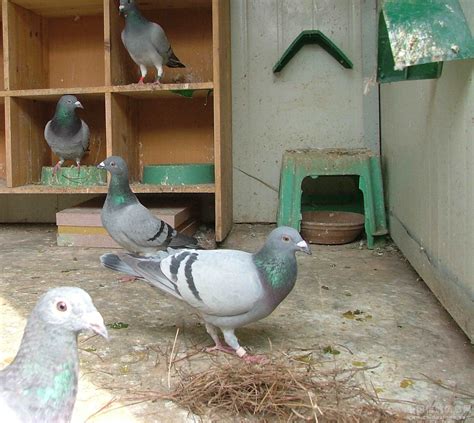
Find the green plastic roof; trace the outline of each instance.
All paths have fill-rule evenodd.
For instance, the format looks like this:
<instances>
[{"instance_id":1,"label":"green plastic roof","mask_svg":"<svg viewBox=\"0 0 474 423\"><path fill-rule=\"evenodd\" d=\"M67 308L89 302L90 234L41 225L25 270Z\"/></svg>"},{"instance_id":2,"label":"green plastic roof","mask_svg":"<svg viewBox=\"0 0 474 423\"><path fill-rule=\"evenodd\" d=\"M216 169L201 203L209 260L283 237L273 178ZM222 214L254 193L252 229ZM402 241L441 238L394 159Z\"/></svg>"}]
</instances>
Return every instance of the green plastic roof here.
<instances>
[{"instance_id":1,"label":"green plastic roof","mask_svg":"<svg viewBox=\"0 0 474 423\"><path fill-rule=\"evenodd\" d=\"M470 29L458 0L385 0L382 9L385 21L396 70L402 70L409 66L446 61L474 58L474 42Z\"/></svg>"}]
</instances>

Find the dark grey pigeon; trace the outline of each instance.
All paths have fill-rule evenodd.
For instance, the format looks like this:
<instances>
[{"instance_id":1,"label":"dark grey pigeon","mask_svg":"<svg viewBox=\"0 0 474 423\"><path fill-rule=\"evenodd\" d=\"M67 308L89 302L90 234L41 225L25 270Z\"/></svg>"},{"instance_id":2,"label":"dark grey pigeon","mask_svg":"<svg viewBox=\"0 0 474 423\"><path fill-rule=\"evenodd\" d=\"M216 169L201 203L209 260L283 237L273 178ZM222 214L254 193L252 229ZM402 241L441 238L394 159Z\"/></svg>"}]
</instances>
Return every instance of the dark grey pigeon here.
<instances>
[{"instance_id":1,"label":"dark grey pigeon","mask_svg":"<svg viewBox=\"0 0 474 423\"><path fill-rule=\"evenodd\" d=\"M44 132L44 136L48 144L52 150L60 159L53 169L53 176L66 160L74 160L77 165L78 171L80 171L80 162L89 145L90 134L88 125L76 115L76 108L84 108L74 95L65 95L60 98L57 104L55 113L53 117L46 125Z\"/></svg>"},{"instance_id":2,"label":"dark grey pigeon","mask_svg":"<svg viewBox=\"0 0 474 423\"><path fill-rule=\"evenodd\" d=\"M12 363L0 372L0 415L2 421L27 423L34 422L70 422L76 397L79 366L77 343L77 336L82 331L91 330L107 339L107 333L102 316L95 308L89 295L83 289L72 287L62 287L49 290L42 296L29 316L18 353Z\"/></svg>"},{"instance_id":3,"label":"dark grey pigeon","mask_svg":"<svg viewBox=\"0 0 474 423\"><path fill-rule=\"evenodd\" d=\"M134 62L140 67L141 77L138 82L142 84L147 74L147 67L155 67L157 71L155 83L159 84L163 74L163 65L173 68L184 68L185 66L176 56L173 51L165 33L162 27L156 23L147 20L141 13L136 4L135 0L120 0L119 10L124 16L126 21L124 30L122 31L121 36L124 45Z\"/></svg>"},{"instance_id":4,"label":"dark grey pigeon","mask_svg":"<svg viewBox=\"0 0 474 423\"><path fill-rule=\"evenodd\" d=\"M141 255L155 255L159 250L164 250L168 247L175 248L194 248L198 247L196 239L180 233L167 223L157 218L145 207L141 204L136 196L130 189L127 164L121 157L111 156L97 166L106 169L112 174L105 203L101 212L102 223L112 238L122 247L133 253Z\"/></svg>"},{"instance_id":5,"label":"dark grey pigeon","mask_svg":"<svg viewBox=\"0 0 474 423\"><path fill-rule=\"evenodd\" d=\"M235 353L247 361L261 361L262 357L249 355L239 343L234 333L235 329L256 321L268 316L293 289L297 275L297 265L295 252L300 251L311 254L309 247L296 230L288 227L279 227L271 232L262 248L255 254L234 250L185 250L168 256L162 260L136 257L129 255L104 254L101 258L103 266L146 280L160 290L187 303L199 313L205 322L207 331L215 343L214 349ZM220 328L229 347L224 346L221 342L216 328Z\"/></svg>"}]
</instances>

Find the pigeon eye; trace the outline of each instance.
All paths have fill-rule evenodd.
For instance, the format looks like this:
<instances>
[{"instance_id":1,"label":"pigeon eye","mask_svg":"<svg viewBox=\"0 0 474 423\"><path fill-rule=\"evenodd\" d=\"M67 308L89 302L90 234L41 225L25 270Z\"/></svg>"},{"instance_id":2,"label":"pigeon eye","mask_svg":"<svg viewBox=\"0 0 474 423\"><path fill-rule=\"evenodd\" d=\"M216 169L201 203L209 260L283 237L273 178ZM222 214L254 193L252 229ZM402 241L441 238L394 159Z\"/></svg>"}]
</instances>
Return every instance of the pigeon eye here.
<instances>
[{"instance_id":1,"label":"pigeon eye","mask_svg":"<svg viewBox=\"0 0 474 423\"><path fill-rule=\"evenodd\" d=\"M110 166L115 167L116 163L115 165L115 162L111 162L110 165Z\"/></svg>"},{"instance_id":2,"label":"pigeon eye","mask_svg":"<svg viewBox=\"0 0 474 423\"><path fill-rule=\"evenodd\" d=\"M288 242L290 241L290 237L286 235L284 235L283 234L282 239L284 242Z\"/></svg>"},{"instance_id":3,"label":"pigeon eye","mask_svg":"<svg viewBox=\"0 0 474 423\"><path fill-rule=\"evenodd\" d=\"M59 301L56 305L57 309L62 312L68 311L67 310L67 304L63 301Z\"/></svg>"}]
</instances>

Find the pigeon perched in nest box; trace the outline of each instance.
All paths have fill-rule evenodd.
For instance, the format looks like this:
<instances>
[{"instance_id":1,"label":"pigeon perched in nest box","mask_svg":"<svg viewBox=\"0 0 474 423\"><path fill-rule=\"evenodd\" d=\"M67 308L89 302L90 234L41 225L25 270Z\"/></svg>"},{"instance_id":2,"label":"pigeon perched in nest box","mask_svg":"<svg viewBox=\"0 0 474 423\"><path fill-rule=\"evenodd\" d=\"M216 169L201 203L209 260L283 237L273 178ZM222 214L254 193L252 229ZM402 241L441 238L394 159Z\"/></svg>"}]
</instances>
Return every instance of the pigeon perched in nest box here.
<instances>
[{"instance_id":1,"label":"pigeon perched in nest box","mask_svg":"<svg viewBox=\"0 0 474 423\"><path fill-rule=\"evenodd\" d=\"M18 353L11 364L0 371L0 412L1 420L9 423L14 422L28 423L35 422L70 422L77 392L79 364L77 337L81 331L91 330L107 339L107 333L102 316L95 308L89 295L83 289L72 287L62 287L49 290L39 300L29 316Z\"/></svg>"},{"instance_id":2,"label":"pigeon perched in nest box","mask_svg":"<svg viewBox=\"0 0 474 423\"><path fill-rule=\"evenodd\" d=\"M80 162L89 145L90 134L88 125L76 115L76 108L84 108L74 95L64 95L59 100L57 104L54 116L46 125L44 132L44 136L53 153L59 157L59 162L53 167L53 176L57 171L61 167L65 160L75 160L78 169L80 172Z\"/></svg>"},{"instance_id":3,"label":"pigeon perched in nest box","mask_svg":"<svg viewBox=\"0 0 474 423\"><path fill-rule=\"evenodd\" d=\"M194 248L198 247L196 239L180 233L168 224L157 218L145 207L141 204L136 196L132 191L129 184L128 168L126 163L120 156L110 156L96 167L106 169L111 173L111 178L106 199L101 214L102 223L109 234L119 245L133 253L143 255L152 255L168 247L177 248Z\"/></svg>"},{"instance_id":4,"label":"pigeon perched in nest box","mask_svg":"<svg viewBox=\"0 0 474 423\"><path fill-rule=\"evenodd\" d=\"M171 68L184 68L185 66L175 55L164 31L162 27L156 23L147 20L141 13L135 1L136 0L120 0L119 11L125 18L125 27L121 33L121 37L124 45L134 62L140 67L141 77L138 82L142 84L147 74L147 67L155 67L157 72L155 83L159 84L163 74L163 66L165 65Z\"/></svg>"},{"instance_id":5,"label":"pigeon perched in nest box","mask_svg":"<svg viewBox=\"0 0 474 423\"><path fill-rule=\"evenodd\" d=\"M163 259L138 257L127 254L122 255L106 254L101 257L101 261L104 266L145 280L158 289L188 304L201 315L205 323L207 331L215 343L214 349L235 353L247 361L261 361L262 357L249 355L239 343L234 333L235 329L259 320L271 314L292 290L295 284L297 275L297 264L295 253L299 251L311 254L310 248L295 229L288 227L279 227L270 233L263 247L255 254L234 250L185 250L170 255ZM224 346L219 339L217 328L221 330L228 347Z\"/></svg>"}]
</instances>

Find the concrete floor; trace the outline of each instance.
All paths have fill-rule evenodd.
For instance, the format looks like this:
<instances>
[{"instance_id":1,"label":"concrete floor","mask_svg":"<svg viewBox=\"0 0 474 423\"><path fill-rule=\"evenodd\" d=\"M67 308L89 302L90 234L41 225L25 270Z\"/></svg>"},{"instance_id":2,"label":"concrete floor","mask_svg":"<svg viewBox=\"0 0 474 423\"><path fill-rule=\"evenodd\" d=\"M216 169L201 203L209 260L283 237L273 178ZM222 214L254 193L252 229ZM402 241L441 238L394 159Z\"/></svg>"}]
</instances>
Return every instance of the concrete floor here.
<instances>
[{"instance_id":1,"label":"concrete floor","mask_svg":"<svg viewBox=\"0 0 474 423\"><path fill-rule=\"evenodd\" d=\"M252 352L264 353L269 351L271 342L273 350L314 349L316 355L330 365L350 365L359 362L380 366L364 375L382 398L414 401L418 404L430 404L458 415L474 412L472 399L457 397L452 390L443 389L426 379L423 375L457 388L474 391L474 351L472 345L403 257L392 244L371 252L357 242L342 246L312 246L313 256L299 255L299 276L295 289L269 318L237 331L241 343L251 348ZM99 338L81 337L81 377L79 395L75 409L74 422L82 422L112 399L116 400L111 411L92 417L89 422L137 422L194 421L191 415L171 403L162 401L118 408L121 398L131 389L159 389L166 386L167 364L163 352L170 351L178 326L180 330L176 346L179 355L212 343L196 316L183 305L162 295L143 282L125 283L117 280L117 275L101 267L98 258L105 251L97 249L56 247L55 227L42 225L0 225L0 367L6 365L14 356L21 337L26 317L40 294L49 288L61 285L79 286L87 290L107 323L123 322L129 325L126 329L110 330L111 340L107 342ZM259 225L236 225L225 246L254 252L261 245L271 226ZM200 353L193 357L206 367L210 361L208 354ZM341 352L336 355L322 353L327 345ZM355 316L348 312L357 310L363 312Z\"/></svg>"}]
</instances>

